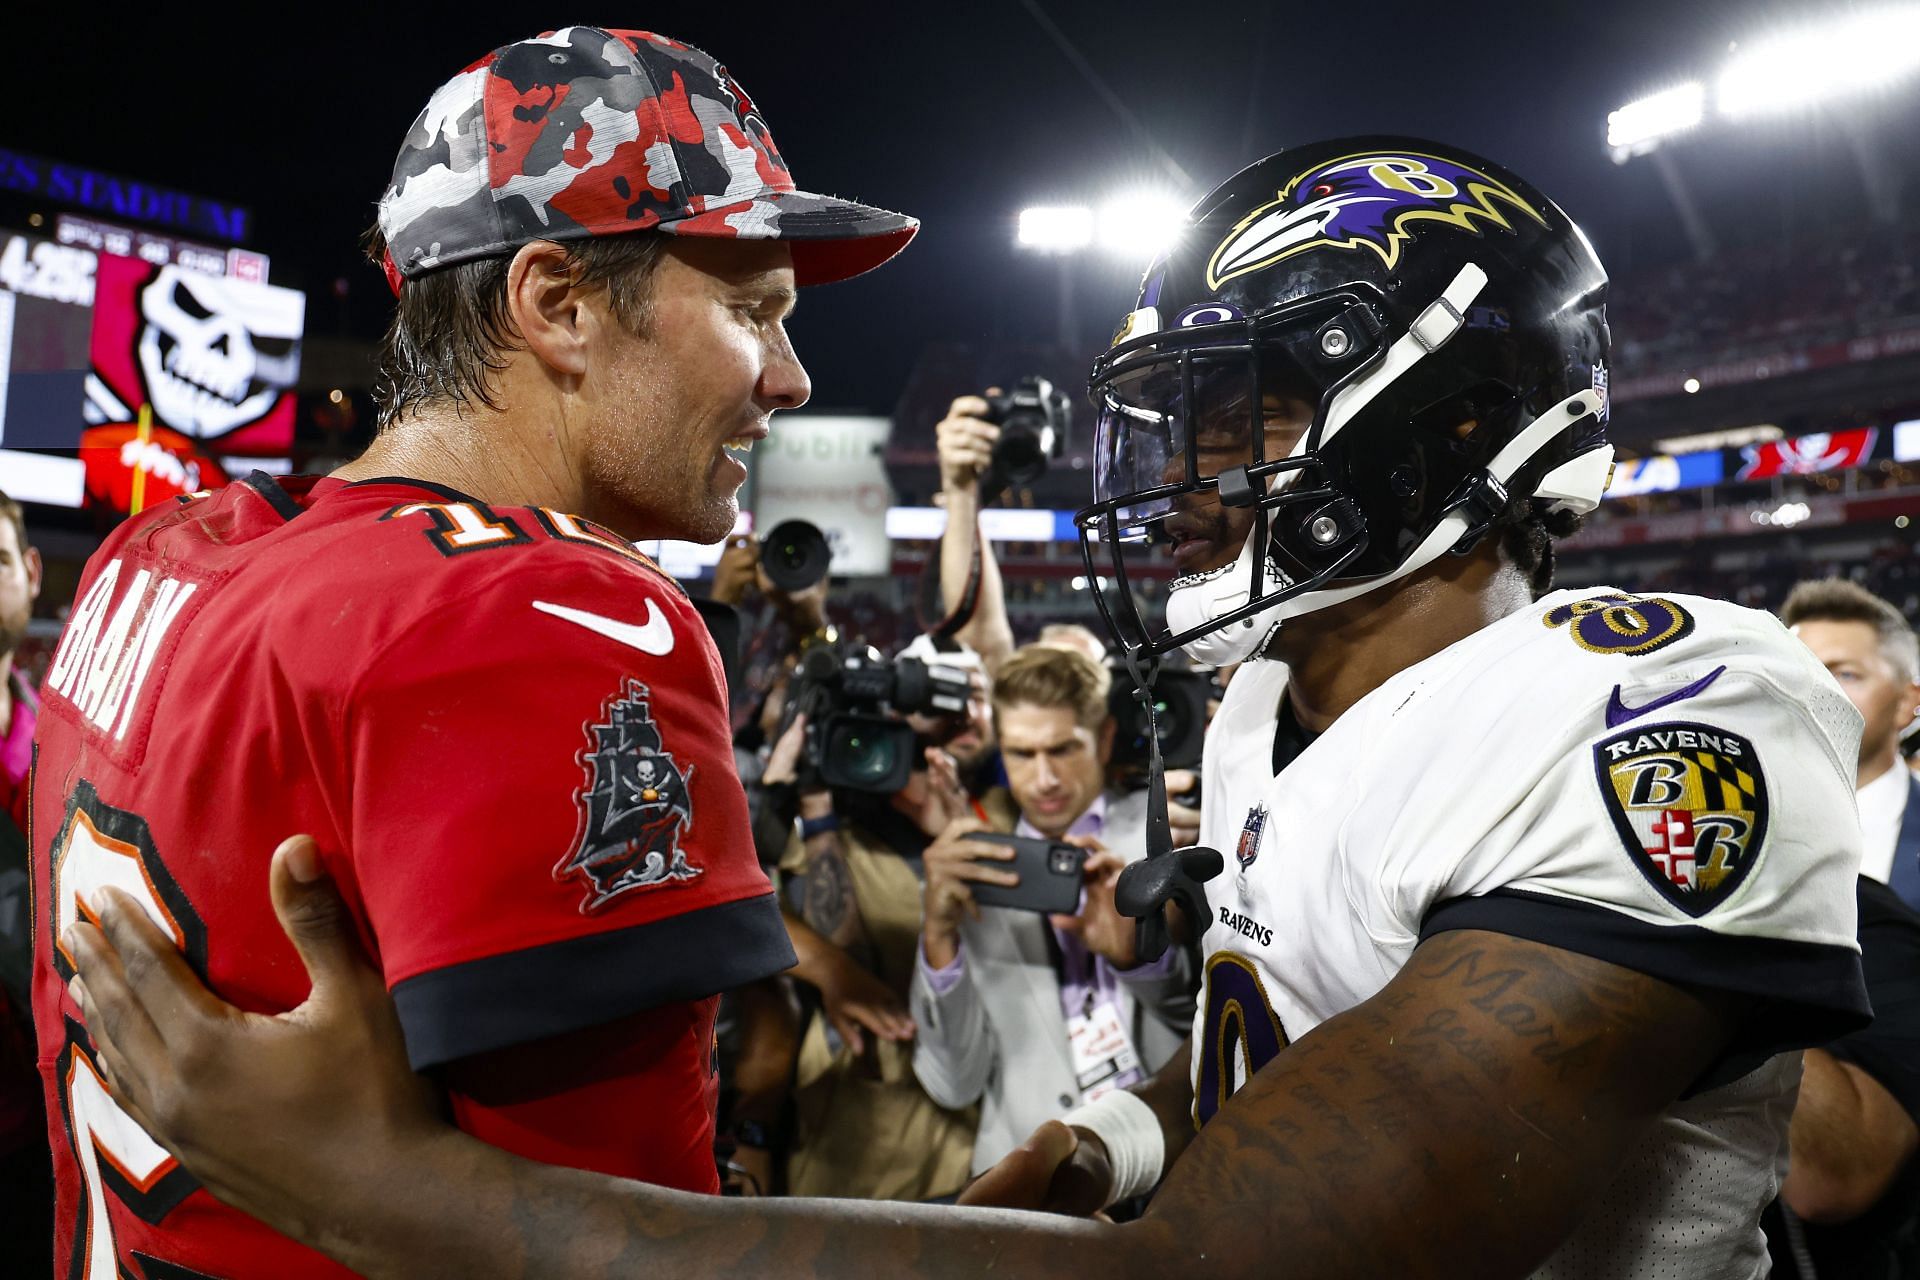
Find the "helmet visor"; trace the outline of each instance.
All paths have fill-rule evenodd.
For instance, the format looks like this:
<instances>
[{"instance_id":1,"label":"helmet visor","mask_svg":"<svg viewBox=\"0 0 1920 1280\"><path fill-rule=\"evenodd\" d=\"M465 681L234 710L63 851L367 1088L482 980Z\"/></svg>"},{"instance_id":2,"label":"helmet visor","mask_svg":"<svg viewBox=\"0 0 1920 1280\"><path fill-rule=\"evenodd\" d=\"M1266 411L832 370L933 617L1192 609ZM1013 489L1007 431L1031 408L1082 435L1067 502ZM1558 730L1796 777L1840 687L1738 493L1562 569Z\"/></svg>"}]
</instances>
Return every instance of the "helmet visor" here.
<instances>
[{"instance_id":1,"label":"helmet visor","mask_svg":"<svg viewBox=\"0 0 1920 1280\"><path fill-rule=\"evenodd\" d=\"M1116 501L1117 533L1125 541L1150 537L1154 526L1174 510L1174 495L1203 487L1214 474L1209 464L1224 447L1237 449L1234 462L1244 461L1251 423L1252 380L1244 352L1207 351L1155 355L1126 364L1097 390L1094 497L1099 502ZM1203 458L1202 445L1212 446Z\"/></svg>"}]
</instances>

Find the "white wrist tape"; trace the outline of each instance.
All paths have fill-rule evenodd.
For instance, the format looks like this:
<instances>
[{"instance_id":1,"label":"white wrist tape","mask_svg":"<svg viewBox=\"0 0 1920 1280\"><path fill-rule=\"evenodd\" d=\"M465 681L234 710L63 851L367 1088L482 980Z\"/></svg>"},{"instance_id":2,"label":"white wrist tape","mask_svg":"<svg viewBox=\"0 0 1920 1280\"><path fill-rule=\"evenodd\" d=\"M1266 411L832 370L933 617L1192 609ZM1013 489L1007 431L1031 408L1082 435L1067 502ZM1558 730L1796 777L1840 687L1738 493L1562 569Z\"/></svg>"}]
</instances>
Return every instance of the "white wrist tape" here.
<instances>
[{"instance_id":1,"label":"white wrist tape","mask_svg":"<svg viewBox=\"0 0 1920 1280\"><path fill-rule=\"evenodd\" d=\"M1151 1191L1161 1178L1165 1154L1165 1138L1158 1118L1146 1101L1124 1089L1114 1089L1060 1117L1063 1123L1091 1131L1103 1141L1114 1178L1106 1206Z\"/></svg>"}]
</instances>

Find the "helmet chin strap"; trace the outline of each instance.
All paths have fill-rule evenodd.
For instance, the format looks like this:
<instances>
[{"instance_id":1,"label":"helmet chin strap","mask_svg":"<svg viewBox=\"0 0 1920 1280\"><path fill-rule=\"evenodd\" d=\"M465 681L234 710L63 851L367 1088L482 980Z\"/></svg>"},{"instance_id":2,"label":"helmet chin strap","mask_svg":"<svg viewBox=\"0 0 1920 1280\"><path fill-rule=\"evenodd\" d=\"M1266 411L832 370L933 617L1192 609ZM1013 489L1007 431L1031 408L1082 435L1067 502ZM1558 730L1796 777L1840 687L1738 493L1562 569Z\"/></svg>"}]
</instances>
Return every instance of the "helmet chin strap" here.
<instances>
[{"instance_id":1,"label":"helmet chin strap","mask_svg":"<svg viewBox=\"0 0 1920 1280\"><path fill-rule=\"evenodd\" d=\"M1165 610L1170 632L1177 634L1232 612L1249 602L1254 574L1255 539L1249 535L1234 563L1170 589ZM1283 616L1281 607L1277 605L1200 636L1181 647L1198 664L1215 668L1246 660L1262 649ZM1261 580L1282 588L1290 582L1269 556Z\"/></svg>"},{"instance_id":2,"label":"helmet chin strap","mask_svg":"<svg viewBox=\"0 0 1920 1280\"><path fill-rule=\"evenodd\" d=\"M1277 624L1354 598L1419 571L1476 531L1471 516L1462 508L1445 516L1401 565L1388 574L1343 587L1310 592L1274 606ZM1490 481L1502 491L1513 476L1537 451L1584 416L1599 414L1604 404L1604 393L1597 390L1580 391L1551 406L1516 434L1480 474L1481 484ZM1583 454L1549 474L1536 489L1536 496L1553 497L1557 504L1578 510L1593 510L1605 485L1613 452L1609 444ZM1574 480L1581 481L1581 493L1568 492Z\"/></svg>"}]
</instances>

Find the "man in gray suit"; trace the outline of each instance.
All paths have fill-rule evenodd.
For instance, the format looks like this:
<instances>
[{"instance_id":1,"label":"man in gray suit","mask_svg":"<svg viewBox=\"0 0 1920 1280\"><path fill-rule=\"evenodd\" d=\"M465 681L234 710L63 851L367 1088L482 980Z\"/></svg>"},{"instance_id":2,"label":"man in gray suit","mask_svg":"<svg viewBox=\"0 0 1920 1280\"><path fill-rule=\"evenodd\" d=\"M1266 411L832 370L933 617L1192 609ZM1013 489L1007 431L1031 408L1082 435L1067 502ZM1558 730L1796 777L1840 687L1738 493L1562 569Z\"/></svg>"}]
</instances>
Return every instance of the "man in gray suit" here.
<instances>
[{"instance_id":1,"label":"man in gray suit","mask_svg":"<svg viewBox=\"0 0 1920 1280\"><path fill-rule=\"evenodd\" d=\"M927 1094L949 1109L981 1103L974 1172L988 1169L1037 1127L1101 1093L1136 1082L1165 1062L1189 1034L1193 1015L1191 971L1183 949L1174 948L1152 965L1135 965L1134 922L1116 912L1112 890L1125 861L1144 852L1145 793L1117 794L1103 788L1114 728L1107 710L1108 674L1083 653L1037 644L1015 653L998 671L992 693L993 714L1009 784L983 798L978 816L956 820L925 852L924 928L909 1000L919 1033L912 1066ZM970 886L1018 882L1004 864L1012 851L962 837L982 829L1066 840L1088 850L1080 908L1070 916L978 905Z\"/></svg>"}]
</instances>

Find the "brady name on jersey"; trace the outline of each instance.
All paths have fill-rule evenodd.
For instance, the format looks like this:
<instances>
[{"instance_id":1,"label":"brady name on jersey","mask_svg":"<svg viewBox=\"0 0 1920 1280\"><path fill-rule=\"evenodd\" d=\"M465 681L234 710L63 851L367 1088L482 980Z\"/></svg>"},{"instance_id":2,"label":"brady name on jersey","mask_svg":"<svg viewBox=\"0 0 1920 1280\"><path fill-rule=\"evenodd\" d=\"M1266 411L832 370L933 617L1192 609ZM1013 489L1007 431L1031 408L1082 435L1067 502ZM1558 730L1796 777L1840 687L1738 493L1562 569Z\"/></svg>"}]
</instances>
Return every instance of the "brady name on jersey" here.
<instances>
[{"instance_id":1,"label":"brady name on jersey","mask_svg":"<svg viewBox=\"0 0 1920 1280\"><path fill-rule=\"evenodd\" d=\"M75 1276L112 1280L131 1259L149 1276L232 1274L236 1258L271 1276L340 1275L334 1265L212 1198L110 1098L67 984L75 969L56 941L103 885L132 893L217 992L252 1011L288 1010L306 998L306 975L269 909L268 854L289 833L311 832L398 1004L414 1069L438 1075L462 1127L531 1156L696 1190L715 1191L713 1025L718 993L786 967L793 958L767 879L756 864L726 727L724 674L704 625L680 588L619 536L558 510L495 507L415 479L270 478L258 473L213 494L193 495L127 523L93 559L47 681L34 783L32 844L39 908L34 1006L56 1167L58 1240ZM562 1037L585 1066L571 1088L527 1063L471 1091L459 1065Z\"/></svg>"}]
</instances>

